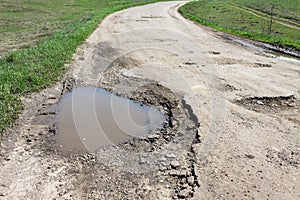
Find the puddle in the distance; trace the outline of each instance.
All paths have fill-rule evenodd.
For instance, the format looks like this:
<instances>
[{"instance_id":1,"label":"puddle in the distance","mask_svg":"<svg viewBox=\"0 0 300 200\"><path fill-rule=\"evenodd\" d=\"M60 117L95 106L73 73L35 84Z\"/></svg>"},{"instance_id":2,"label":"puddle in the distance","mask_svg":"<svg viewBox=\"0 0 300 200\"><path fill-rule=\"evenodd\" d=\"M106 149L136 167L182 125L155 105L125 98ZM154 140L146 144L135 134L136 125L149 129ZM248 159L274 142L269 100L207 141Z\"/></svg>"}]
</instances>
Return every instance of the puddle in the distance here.
<instances>
[{"instance_id":1,"label":"puddle in the distance","mask_svg":"<svg viewBox=\"0 0 300 200\"><path fill-rule=\"evenodd\" d=\"M289 61L296 62L300 63L300 58L299 58L292 56L291 56L277 52L268 52L266 53L270 54L278 59L283 60Z\"/></svg>"},{"instance_id":2,"label":"puddle in the distance","mask_svg":"<svg viewBox=\"0 0 300 200\"><path fill-rule=\"evenodd\" d=\"M260 50L260 51L264 49L262 48L257 46L249 43L243 40L237 39L230 39L233 41L247 47L251 49Z\"/></svg>"},{"instance_id":3,"label":"puddle in the distance","mask_svg":"<svg viewBox=\"0 0 300 200\"><path fill-rule=\"evenodd\" d=\"M253 44L251 44L245 41L238 39L231 39L231 40L240 44L246 47L257 50L262 51L263 51L278 59L283 60L289 61L296 62L300 63L300 58L299 58L295 56L291 56L287 54L277 52L273 51L267 51L264 49L260 47Z\"/></svg>"},{"instance_id":4,"label":"puddle in the distance","mask_svg":"<svg viewBox=\"0 0 300 200\"><path fill-rule=\"evenodd\" d=\"M94 152L99 149L106 146L118 144L128 140L133 137L140 137L145 135L151 131L161 127L165 119L164 115L156 108L148 106L117 96L102 89L93 87L81 87L73 90L73 92L66 95L59 105L59 110L57 118L57 125L58 133L56 136L57 144L62 152Z\"/></svg>"}]
</instances>

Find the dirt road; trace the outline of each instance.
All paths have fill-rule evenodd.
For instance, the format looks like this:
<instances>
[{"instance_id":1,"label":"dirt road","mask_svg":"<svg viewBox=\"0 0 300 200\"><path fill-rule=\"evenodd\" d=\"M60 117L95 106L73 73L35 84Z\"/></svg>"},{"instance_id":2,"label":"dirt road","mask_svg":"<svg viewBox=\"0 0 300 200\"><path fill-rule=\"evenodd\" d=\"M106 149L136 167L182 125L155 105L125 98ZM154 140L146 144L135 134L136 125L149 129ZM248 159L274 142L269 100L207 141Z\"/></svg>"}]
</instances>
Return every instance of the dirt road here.
<instances>
[{"instance_id":1,"label":"dirt road","mask_svg":"<svg viewBox=\"0 0 300 200\"><path fill-rule=\"evenodd\" d=\"M25 108L15 128L5 134L0 153L0 199L241 199L300 199L300 179L299 175L300 155L300 70L299 63L279 60L257 49L250 49L225 39L223 34L195 24L182 17L176 10L185 2L163 2L125 10L108 16L82 46L78 50L73 61L69 66L70 70L62 82L40 92L23 98ZM149 105L153 105L164 112L169 120L162 129L149 134L143 138L135 138L123 144L102 149L93 154L64 156L55 147L57 105L64 95L75 87L87 85L101 87L121 96Z\"/></svg>"}]
</instances>

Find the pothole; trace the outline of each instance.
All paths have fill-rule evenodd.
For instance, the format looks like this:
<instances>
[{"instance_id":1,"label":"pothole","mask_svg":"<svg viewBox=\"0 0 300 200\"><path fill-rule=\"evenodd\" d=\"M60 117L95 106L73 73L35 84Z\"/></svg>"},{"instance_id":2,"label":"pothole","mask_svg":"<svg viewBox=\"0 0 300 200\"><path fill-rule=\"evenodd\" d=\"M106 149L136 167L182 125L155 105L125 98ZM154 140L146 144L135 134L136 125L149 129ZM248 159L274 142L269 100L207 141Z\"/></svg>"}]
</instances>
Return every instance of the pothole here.
<instances>
[{"instance_id":1,"label":"pothole","mask_svg":"<svg viewBox=\"0 0 300 200\"><path fill-rule=\"evenodd\" d=\"M162 124L158 123L158 127L153 124L146 126L147 133L144 135L145 132L140 135L124 134L130 137L118 144L117 141L112 143L118 145L109 145L99 148L96 152L91 154L72 152L67 152L67 156L63 156L70 165L67 170L69 174L76 172L77 177L72 184L78 186L82 186L82 194L92 199L102 199L108 197L115 199L137 199L141 193L146 197L153 195L161 196L160 190L169 197L174 199L183 198L190 198L194 196L195 188L199 187L199 181L194 169L196 158L192 149L192 145L201 142L198 133L199 121L185 97L177 94L169 88L149 79L126 76L123 72L132 68L138 65L138 61L125 57L121 57L113 62L101 75L97 86L117 95L124 100L124 98L149 114L149 110L153 108L157 110L163 118ZM59 134L59 127L53 126L49 132L49 136L45 138L43 148L46 153L53 152L51 155L61 157L61 152L57 151L57 138ZM74 85L70 84L64 84L63 91L65 98L62 102L66 101L66 97L74 93L77 89L73 89L81 85L80 81L76 80ZM84 117L85 120L90 121L92 117ZM96 105L93 103L84 102L89 105ZM79 138L82 146L84 146L82 142L83 138ZM87 99L89 95L83 95L85 99ZM73 87L64 87L69 85Z\"/></svg>"},{"instance_id":2,"label":"pothole","mask_svg":"<svg viewBox=\"0 0 300 200\"><path fill-rule=\"evenodd\" d=\"M154 107L135 102L134 101L117 96L103 89L92 87L80 87L75 89L64 97L60 103L59 110L57 117L57 132L56 137L58 148L63 152L86 152L90 153L100 149L100 148L112 145L116 145L129 140L133 137L142 137L155 130L162 127L163 122L167 120L161 111Z\"/></svg>"}]
</instances>

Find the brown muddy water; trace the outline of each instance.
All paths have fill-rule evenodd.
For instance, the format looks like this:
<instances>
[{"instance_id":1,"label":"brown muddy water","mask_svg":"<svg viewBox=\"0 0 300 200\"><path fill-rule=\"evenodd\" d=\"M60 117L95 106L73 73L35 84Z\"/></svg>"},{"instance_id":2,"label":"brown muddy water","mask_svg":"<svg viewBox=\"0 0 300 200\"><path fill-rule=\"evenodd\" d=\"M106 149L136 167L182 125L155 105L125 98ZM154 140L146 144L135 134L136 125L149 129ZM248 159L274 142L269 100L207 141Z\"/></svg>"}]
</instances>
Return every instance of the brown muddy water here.
<instances>
[{"instance_id":1,"label":"brown muddy water","mask_svg":"<svg viewBox=\"0 0 300 200\"><path fill-rule=\"evenodd\" d=\"M165 116L157 108L141 104L115 95L103 89L92 87L81 87L75 89L64 97L60 103L57 118L57 128L58 132L56 136L57 144L60 150L64 152L94 152L103 147L118 144L128 140L133 137L141 137L154 130L162 127L162 123L166 120Z\"/></svg>"}]
</instances>

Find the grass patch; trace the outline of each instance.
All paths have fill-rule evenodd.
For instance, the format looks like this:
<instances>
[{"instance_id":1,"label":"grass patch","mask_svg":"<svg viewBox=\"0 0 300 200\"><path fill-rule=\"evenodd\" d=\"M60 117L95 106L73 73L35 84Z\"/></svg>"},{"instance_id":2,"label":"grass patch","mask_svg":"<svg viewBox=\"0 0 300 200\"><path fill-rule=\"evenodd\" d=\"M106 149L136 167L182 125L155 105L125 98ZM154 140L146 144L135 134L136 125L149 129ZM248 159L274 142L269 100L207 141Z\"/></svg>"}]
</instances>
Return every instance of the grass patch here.
<instances>
[{"instance_id":1,"label":"grass patch","mask_svg":"<svg viewBox=\"0 0 300 200\"><path fill-rule=\"evenodd\" d=\"M275 45L289 47L294 49L300 51L300 33L299 35L300 28L292 25L293 24L300 25L294 21L290 24L286 24L278 20L273 22L271 34L269 31L269 17L267 14L267 8L271 8L271 4L275 5L276 15L279 16L280 10L285 10L290 8L290 12L280 15L289 18L297 19L296 16L300 16L300 9L294 9L295 3L288 5L285 1L273 0L263 1L265 2L254 0L216 0L214 1L205 0L201 1L194 1L185 5L180 8L181 13L187 17L197 22L224 32L260 41ZM248 8L260 10L264 12L262 16L256 12L252 12L243 8L243 6ZM261 3L260 7L255 7L259 2Z\"/></svg>"},{"instance_id":2,"label":"grass patch","mask_svg":"<svg viewBox=\"0 0 300 200\"><path fill-rule=\"evenodd\" d=\"M298 0L249 0L235 0L235 2L240 4L241 5L266 13L270 14L270 5L274 5L276 9L275 12L276 15L285 18L294 20L299 22L300 20L300 1Z\"/></svg>"},{"instance_id":3,"label":"grass patch","mask_svg":"<svg viewBox=\"0 0 300 200\"><path fill-rule=\"evenodd\" d=\"M0 58L0 133L2 132L16 120L22 108L20 97L25 94L40 90L47 87L62 78L66 69L64 65L72 60L72 56L76 49L92 32L97 26L100 20L109 14L122 9L130 7L158 1L160 0L55 0L49 1L43 0L4 0L0 9L0 33L7 37L1 39L1 43L6 44L1 47L11 45L20 50L9 52L12 48L5 49L1 49L4 56ZM26 45L17 45L24 40Z\"/></svg>"}]
</instances>

